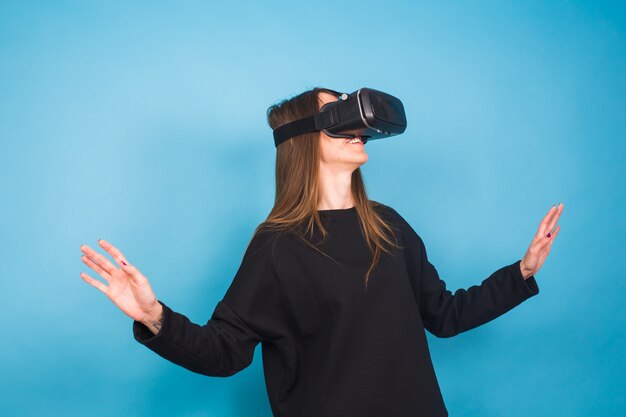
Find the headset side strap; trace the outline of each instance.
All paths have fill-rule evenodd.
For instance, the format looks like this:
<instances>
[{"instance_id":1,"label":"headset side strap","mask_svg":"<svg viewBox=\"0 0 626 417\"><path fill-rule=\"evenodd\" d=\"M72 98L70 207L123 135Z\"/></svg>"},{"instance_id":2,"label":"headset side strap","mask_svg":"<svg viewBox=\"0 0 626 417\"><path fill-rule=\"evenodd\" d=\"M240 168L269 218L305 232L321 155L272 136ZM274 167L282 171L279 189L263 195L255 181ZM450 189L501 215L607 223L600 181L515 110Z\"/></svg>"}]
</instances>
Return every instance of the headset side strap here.
<instances>
[{"instance_id":1,"label":"headset side strap","mask_svg":"<svg viewBox=\"0 0 626 417\"><path fill-rule=\"evenodd\" d=\"M335 108L328 111L324 111L314 115L285 124L277 128L273 132L273 134L276 147L285 141L293 137L303 134L322 130L332 126L337 118Z\"/></svg>"}]
</instances>

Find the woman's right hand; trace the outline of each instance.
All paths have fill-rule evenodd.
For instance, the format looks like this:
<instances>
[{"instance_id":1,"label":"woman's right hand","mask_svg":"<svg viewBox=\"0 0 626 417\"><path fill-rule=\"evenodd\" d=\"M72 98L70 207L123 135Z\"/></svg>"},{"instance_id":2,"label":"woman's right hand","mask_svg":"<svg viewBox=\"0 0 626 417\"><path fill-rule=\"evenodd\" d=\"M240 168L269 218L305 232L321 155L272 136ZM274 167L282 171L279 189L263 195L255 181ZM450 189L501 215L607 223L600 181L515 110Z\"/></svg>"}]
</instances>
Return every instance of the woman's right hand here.
<instances>
[{"instance_id":1,"label":"woman's right hand","mask_svg":"<svg viewBox=\"0 0 626 417\"><path fill-rule=\"evenodd\" d=\"M153 323L161 318L162 308L155 295L146 277L135 267L129 264L125 257L119 250L109 243L101 239L97 242L103 249L111 255L118 265L113 264L105 257L86 245L82 245L80 249L84 254L81 258L84 263L98 273L109 284L108 286L86 274L81 272L81 278L104 293L111 301L127 315L133 319L143 323Z\"/></svg>"}]
</instances>

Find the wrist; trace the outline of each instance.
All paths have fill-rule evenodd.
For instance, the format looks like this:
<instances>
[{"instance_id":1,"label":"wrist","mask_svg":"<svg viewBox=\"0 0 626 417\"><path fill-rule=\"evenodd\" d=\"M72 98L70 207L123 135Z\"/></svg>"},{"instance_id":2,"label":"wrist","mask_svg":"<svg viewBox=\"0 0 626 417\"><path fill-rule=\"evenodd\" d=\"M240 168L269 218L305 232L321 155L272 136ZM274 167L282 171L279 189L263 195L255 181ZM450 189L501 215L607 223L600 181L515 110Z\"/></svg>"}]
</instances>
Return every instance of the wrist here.
<instances>
[{"instance_id":1,"label":"wrist","mask_svg":"<svg viewBox=\"0 0 626 417\"><path fill-rule=\"evenodd\" d=\"M155 334L159 332L162 326L163 320L163 307L161 303L157 302L153 310L145 316L145 317L141 322L147 327Z\"/></svg>"},{"instance_id":2,"label":"wrist","mask_svg":"<svg viewBox=\"0 0 626 417\"><path fill-rule=\"evenodd\" d=\"M530 271L524 267L524 264L522 260L520 263L520 271L525 281L533 275L532 271Z\"/></svg>"}]
</instances>

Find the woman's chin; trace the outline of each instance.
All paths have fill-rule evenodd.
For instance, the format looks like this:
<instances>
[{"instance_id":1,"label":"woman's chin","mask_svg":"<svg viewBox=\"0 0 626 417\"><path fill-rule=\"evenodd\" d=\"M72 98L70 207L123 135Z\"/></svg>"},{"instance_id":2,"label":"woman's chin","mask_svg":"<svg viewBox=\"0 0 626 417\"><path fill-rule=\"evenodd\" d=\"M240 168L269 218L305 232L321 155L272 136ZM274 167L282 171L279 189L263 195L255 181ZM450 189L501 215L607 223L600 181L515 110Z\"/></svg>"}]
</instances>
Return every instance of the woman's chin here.
<instances>
[{"instance_id":1,"label":"woman's chin","mask_svg":"<svg viewBox=\"0 0 626 417\"><path fill-rule=\"evenodd\" d=\"M356 161L355 161L359 166L363 165L368 161L368 157L366 153L365 156L366 157L360 158Z\"/></svg>"}]
</instances>

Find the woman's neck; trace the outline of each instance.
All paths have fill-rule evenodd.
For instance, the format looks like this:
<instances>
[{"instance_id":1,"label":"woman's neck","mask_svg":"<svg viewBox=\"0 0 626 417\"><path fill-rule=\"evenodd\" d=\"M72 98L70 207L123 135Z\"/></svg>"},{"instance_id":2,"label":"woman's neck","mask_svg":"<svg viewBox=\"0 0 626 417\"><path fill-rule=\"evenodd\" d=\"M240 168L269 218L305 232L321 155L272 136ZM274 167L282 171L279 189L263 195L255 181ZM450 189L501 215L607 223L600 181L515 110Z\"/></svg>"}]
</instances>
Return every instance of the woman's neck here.
<instances>
[{"instance_id":1,"label":"woman's neck","mask_svg":"<svg viewBox=\"0 0 626 417\"><path fill-rule=\"evenodd\" d=\"M335 173L332 175L320 175L320 197L317 206L318 210L343 209L355 206L351 188L351 182L352 172L342 172L340 173Z\"/></svg>"}]
</instances>

